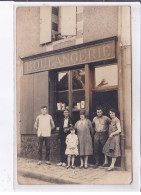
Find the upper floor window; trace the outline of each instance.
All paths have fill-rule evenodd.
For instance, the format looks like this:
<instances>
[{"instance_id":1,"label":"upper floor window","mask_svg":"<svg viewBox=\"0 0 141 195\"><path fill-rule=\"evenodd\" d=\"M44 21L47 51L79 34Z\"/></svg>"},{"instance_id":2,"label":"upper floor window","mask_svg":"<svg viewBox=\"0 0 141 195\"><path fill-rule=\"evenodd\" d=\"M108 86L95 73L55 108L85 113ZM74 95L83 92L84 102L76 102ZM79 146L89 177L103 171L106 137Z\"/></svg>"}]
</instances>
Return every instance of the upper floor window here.
<instances>
[{"instance_id":1,"label":"upper floor window","mask_svg":"<svg viewBox=\"0 0 141 195\"><path fill-rule=\"evenodd\" d=\"M40 44L43 44L62 39L66 38L69 36L75 36L76 34L76 7L51 7L45 6L47 7L40 7Z\"/></svg>"}]
</instances>

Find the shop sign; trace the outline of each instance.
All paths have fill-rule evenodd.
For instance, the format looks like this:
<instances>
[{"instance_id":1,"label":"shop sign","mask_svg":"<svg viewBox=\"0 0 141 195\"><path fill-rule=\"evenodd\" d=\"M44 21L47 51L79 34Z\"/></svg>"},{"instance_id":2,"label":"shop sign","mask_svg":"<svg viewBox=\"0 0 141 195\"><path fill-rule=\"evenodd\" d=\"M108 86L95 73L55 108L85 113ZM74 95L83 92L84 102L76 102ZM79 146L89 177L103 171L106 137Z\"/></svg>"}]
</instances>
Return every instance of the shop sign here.
<instances>
[{"instance_id":1,"label":"shop sign","mask_svg":"<svg viewBox=\"0 0 141 195\"><path fill-rule=\"evenodd\" d=\"M114 40L103 43L91 46L83 47L85 48L72 49L68 51L58 52L60 53L48 55L47 56L34 59L26 61L24 61L24 74L26 74L43 71L67 67L83 64L95 62L112 59L115 59L115 40Z\"/></svg>"}]
</instances>

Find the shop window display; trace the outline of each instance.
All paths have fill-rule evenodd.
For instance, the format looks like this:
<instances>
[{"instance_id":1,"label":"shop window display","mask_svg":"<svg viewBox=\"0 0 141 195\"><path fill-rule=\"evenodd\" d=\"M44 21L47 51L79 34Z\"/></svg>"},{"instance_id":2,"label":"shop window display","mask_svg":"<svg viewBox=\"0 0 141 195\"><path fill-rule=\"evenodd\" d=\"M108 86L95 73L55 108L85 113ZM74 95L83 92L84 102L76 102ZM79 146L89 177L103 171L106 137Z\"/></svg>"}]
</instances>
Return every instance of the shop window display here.
<instances>
[{"instance_id":1,"label":"shop window display","mask_svg":"<svg viewBox=\"0 0 141 195\"><path fill-rule=\"evenodd\" d=\"M66 109L68 109L73 118L73 115L79 115L79 111L81 110L85 110L86 107L85 102L85 70L83 69L75 69L77 70L64 71L56 73L56 85L55 92L56 106L56 110L57 116L62 115L62 111L63 111Z\"/></svg>"}]
</instances>

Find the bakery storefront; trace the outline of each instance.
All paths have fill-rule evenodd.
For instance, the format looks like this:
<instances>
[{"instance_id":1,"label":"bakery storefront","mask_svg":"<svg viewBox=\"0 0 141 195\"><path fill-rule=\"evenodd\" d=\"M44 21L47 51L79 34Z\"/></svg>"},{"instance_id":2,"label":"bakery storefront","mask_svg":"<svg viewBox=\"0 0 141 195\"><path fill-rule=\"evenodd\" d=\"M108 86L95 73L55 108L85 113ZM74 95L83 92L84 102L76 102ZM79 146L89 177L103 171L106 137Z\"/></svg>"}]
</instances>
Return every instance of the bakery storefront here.
<instances>
[{"instance_id":1,"label":"bakery storefront","mask_svg":"<svg viewBox=\"0 0 141 195\"><path fill-rule=\"evenodd\" d=\"M102 106L106 115L107 115L110 107L115 107L120 113L119 100L121 97L119 90L121 91L119 83L120 83L120 78L117 57L117 37L111 37L106 39L86 43L48 52L22 58L23 64L23 75L21 79L21 106L20 110L21 118L21 152L24 157L37 158L37 141L36 132L34 128L34 122L37 116L40 112L40 107L43 105L47 105L49 114L53 116L56 126L62 115L64 109L69 109L70 115L76 123L79 118L79 114L80 110L85 110L87 115L91 121L95 113L97 106ZM59 145L57 141L58 130L55 130L52 135L51 150L51 160L55 162L59 162Z\"/></svg>"}]
</instances>

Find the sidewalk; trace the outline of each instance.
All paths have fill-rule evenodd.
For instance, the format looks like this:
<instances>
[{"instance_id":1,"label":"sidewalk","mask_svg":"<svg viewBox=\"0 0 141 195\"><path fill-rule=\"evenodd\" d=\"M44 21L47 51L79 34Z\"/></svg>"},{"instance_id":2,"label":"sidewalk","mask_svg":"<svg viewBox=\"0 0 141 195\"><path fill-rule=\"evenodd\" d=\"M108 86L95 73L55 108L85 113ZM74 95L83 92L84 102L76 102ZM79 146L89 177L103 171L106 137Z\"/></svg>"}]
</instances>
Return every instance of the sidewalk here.
<instances>
[{"instance_id":1,"label":"sidewalk","mask_svg":"<svg viewBox=\"0 0 141 195\"><path fill-rule=\"evenodd\" d=\"M127 171L122 171L118 168L115 169L115 171L107 172L107 168L99 167L97 169L93 169L93 168L92 164L88 169L79 169L79 166L74 169L67 169L63 167L59 167L55 164L47 165L43 162L43 164L39 165L37 165L37 161L35 160L22 158L18 158L18 183L21 184L26 184L20 179L22 175L23 176L27 178L33 178L37 180L37 184L39 184L47 182L54 184L129 184L131 181L131 172ZM29 181L27 184L31 184Z\"/></svg>"}]
</instances>

